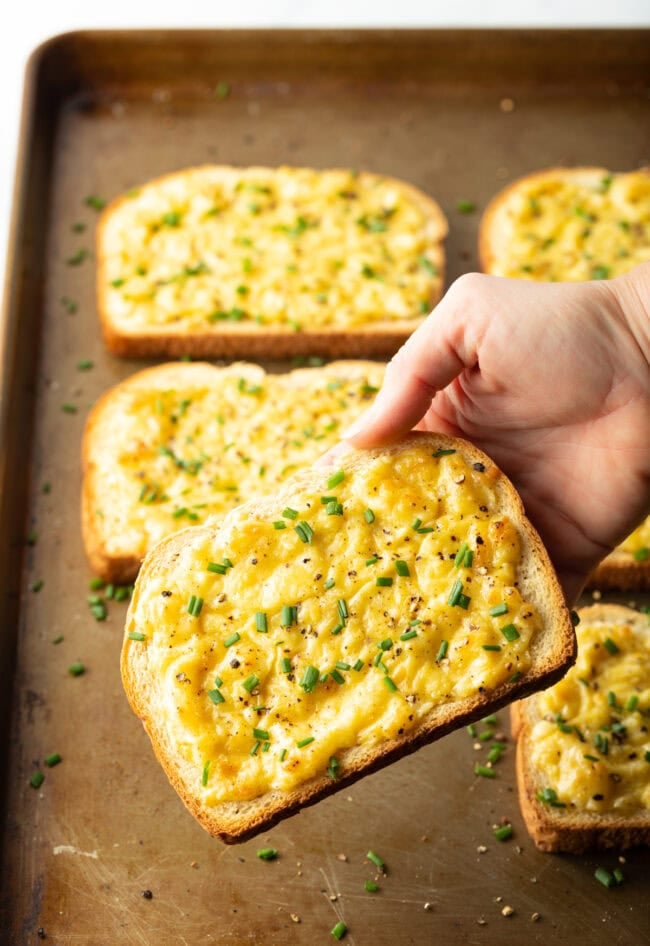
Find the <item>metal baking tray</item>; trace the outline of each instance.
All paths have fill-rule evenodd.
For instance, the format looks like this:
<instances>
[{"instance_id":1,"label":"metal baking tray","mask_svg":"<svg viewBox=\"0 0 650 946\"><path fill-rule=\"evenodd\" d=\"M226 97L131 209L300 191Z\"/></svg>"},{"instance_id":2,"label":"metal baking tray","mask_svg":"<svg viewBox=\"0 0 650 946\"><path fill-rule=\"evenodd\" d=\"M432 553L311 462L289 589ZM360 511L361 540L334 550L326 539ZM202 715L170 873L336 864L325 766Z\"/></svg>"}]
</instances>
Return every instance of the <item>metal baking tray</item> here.
<instances>
[{"instance_id":1,"label":"metal baking tray","mask_svg":"<svg viewBox=\"0 0 650 946\"><path fill-rule=\"evenodd\" d=\"M105 389L143 365L111 358L102 348L94 303L94 197L108 199L156 175L201 162L359 167L404 178L437 197L449 218L448 279L475 268L479 209L510 179L543 166L593 163L621 170L650 163L650 31L302 31L80 32L54 38L34 53L27 72L1 348L0 477L0 638L3 814L1 942L17 946L45 941L55 944L308 944L333 942L329 931L340 918L347 922L349 944L545 944L549 942L637 945L650 939L647 887L650 851L626 854L624 885L607 891L593 878L596 866L616 867L619 852L580 857L542 855L535 850L518 816L511 743L491 780L474 776L473 763L484 755L465 731L446 738L238 847L226 847L203 832L182 806L153 758L151 749L121 690L118 662L125 605L111 601L106 621L94 621L86 600L91 574L84 559L79 528L80 442L86 409ZM37 764L54 751L64 757L36 790L28 782ZM363 888L376 872L365 856L371 848L388 864L375 895ZM515 827L512 841L496 842L492 826L505 818ZM274 863L258 860L255 850L270 844L281 852ZM458 200L475 202L477 213L459 214ZM87 668L81 677L67 671L76 660ZM507 732L507 714L500 713L499 728Z\"/></svg>"}]
</instances>

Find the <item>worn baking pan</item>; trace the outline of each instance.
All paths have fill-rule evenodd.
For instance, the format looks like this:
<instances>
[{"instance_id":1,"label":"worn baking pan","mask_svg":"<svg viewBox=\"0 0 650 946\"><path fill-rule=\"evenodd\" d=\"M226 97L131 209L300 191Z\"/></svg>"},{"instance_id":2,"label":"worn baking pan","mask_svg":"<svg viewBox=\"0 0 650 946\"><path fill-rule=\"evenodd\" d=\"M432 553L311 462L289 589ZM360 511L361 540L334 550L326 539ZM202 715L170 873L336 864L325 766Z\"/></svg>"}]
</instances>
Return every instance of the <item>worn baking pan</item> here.
<instances>
[{"instance_id":1,"label":"worn baking pan","mask_svg":"<svg viewBox=\"0 0 650 946\"><path fill-rule=\"evenodd\" d=\"M96 32L55 37L35 53L28 67L2 338L0 438L0 586L3 768L2 943L165 943L268 944L331 942L330 931L340 918L349 926L349 943L546 944L549 940L608 945L648 942L647 850L627 854L624 885L607 891L593 878L596 866L616 867L618 854L558 858L536 852L520 821L514 788L513 749L508 747L492 780L476 777L472 767L487 752L463 731L394 765L240 847L226 848L203 833L183 808L154 761L146 737L123 697L117 666L125 604L109 599L107 619L97 622L86 602L91 575L83 558L79 526L79 446L86 409L99 393L140 366L109 357L102 349L94 304L93 231L99 204L153 176L201 162L353 166L395 175L430 191L450 217L449 278L476 266L477 212L505 181L544 165L592 163L622 169L650 162L650 31ZM374 849L388 865L375 894L363 889L377 871L365 856ZM505 818L515 827L512 841L495 841L492 827ZM256 849L271 845L281 853L273 863L256 858ZM459 200L476 204L476 213L458 213ZM60 752L61 764L48 768L43 758ZM29 784L37 768L46 775L39 788ZM68 672L78 662L86 668L79 676ZM507 731L505 713L496 729Z\"/></svg>"}]
</instances>

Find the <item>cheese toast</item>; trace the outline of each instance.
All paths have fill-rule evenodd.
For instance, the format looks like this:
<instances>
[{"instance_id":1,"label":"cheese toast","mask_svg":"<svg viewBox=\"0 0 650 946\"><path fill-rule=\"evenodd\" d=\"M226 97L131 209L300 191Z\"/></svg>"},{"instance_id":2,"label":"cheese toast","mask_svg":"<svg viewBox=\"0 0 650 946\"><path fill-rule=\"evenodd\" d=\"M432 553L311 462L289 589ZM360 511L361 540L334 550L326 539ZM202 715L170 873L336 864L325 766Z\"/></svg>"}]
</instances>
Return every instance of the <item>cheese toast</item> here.
<instances>
[{"instance_id":1,"label":"cheese toast","mask_svg":"<svg viewBox=\"0 0 650 946\"><path fill-rule=\"evenodd\" d=\"M244 504L226 515L163 540L144 560L129 609L122 652L122 677L128 699L149 734L155 754L187 807L210 833L229 843L243 840L364 775L562 675L574 658L575 635L555 573L512 485L486 456L468 443L437 434L417 434L382 450L347 450L331 465L303 469L272 495Z\"/></svg>"},{"instance_id":2,"label":"cheese toast","mask_svg":"<svg viewBox=\"0 0 650 946\"><path fill-rule=\"evenodd\" d=\"M443 244L448 224L437 203L415 187L387 176L363 172L301 168L202 166L183 170L151 181L112 202L101 214L97 237L97 300L104 340L111 353L126 356L262 357L273 358L312 353L327 356L381 355L394 352L442 295L445 262Z\"/></svg>"},{"instance_id":3,"label":"cheese toast","mask_svg":"<svg viewBox=\"0 0 650 946\"><path fill-rule=\"evenodd\" d=\"M378 362L345 361L278 374L266 373L260 366L239 362L223 368L203 363L170 363L138 372L103 395L88 416L83 443L82 529L86 553L95 572L107 581L125 583L134 580L143 556L162 538L189 525L203 522L209 515L221 515L245 500L274 490L297 469L308 465L340 439L340 432L369 406L382 382L385 365Z\"/></svg>"},{"instance_id":4,"label":"cheese toast","mask_svg":"<svg viewBox=\"0 0 650 946\"><path fill-rule=\"evenodd\" d=\"M650 711L650 627L647 615L620 605L598 604L579 610L577 662L564 678L549 689L512 706L513 728L517 737L517 774L520 804L526 825L538 848L544 851L580 853L593 849L621 848L650 843L650 738L647 719Z\"/></svg>"}]
</instances>

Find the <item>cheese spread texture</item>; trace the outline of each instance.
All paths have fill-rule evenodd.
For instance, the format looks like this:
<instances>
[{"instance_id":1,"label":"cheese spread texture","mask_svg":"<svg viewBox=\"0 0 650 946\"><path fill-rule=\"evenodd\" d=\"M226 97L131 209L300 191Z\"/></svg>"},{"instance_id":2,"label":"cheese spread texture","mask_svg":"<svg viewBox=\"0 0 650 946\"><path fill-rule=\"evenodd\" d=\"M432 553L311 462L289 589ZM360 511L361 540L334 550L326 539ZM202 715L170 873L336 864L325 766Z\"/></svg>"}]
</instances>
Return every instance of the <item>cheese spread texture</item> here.
<instances>
[{"instance_id":1,"label":"cheese spread texture","mask_svg":"<svg viewBox=\"0 0 650 946\"><path fill-rule=\"evenodd\" d=\"M557 794L553 802L573 813L588 812L627 815L650 808L650 735L648 717L650 706L650 634L637 633L626 623L610 624L595 622L580 624L577 629L578 647L577 662L562 680L536 698L541 718L533 727L530 740L530 764L540 771L547 787Z\"/></svg>"},{"instance_id":2,"label":"cheese spread texture","mask_svg":"<svg viewBox=\"0 0 650 946\"><path fill-rule=\"evenodd\" d=\"M118 555L127 549L140 558L164 536L216 514L221 515L249 498L269 493L298 469L308 465L340 439L341 431L370 405L383 379L384 364L367 362L299 372L299 381L294 374L272 375L256 366L242 363L218 370L205 365L173 365L174 387L169 387L169 372L146 372L117 392L93 429L89 456L93 467L93 506L91 513L107 554Z\"/></svg>"},{"instance_id":3,"label":"cheese spread texture","mask_svg":"<svg viewBox=\"0 0 650 946\"><path fill-rule=\"evenodd\" d=\"M289 328L351 327L416 318L428 312L441 293L443 258L440 242L447 231L443 216L411 188L391 179L344 170L321 171L290 168L228 168L208 166L181 171L136 189L107 211L98 249L104 265L101 292L108 318L126 331L172 327L175 332L219 330L234 323Z\"/></svg>"},{"instance_id":4,"label":"cheese spread texture","mask_svg":"<svg viewBox=\"0 0 650 946\"><path fill-rule=\"evenodd\" d=\"M650 559L650 517L647 517L636 530L618 546L618 550L632 554L637 561L642 562Z\"/></svg>"},{"instance_id":5,"label":"cheese spread texture","mask_svg":"<svg viewBox=\"0 0 650 946\"><path fill-rule=\"evenodd\" d=\"M646 170L618 174L599 169L557 170L523 179L508 194L490 222L491 251L495 258L489 272L501 276L546 281L579 281L605 279L626 273L641 262L650 260L650 172Z\"/></svg>"},{"instance_id":6,"label":"cheese spread texture","mask_svg":"<svg viewBox=\"0 0 650 946\"><path fill-rule=\"evenodd\" d=\"M468 462L459 452L432 453L430 446L418 445L398 453L374 459L363 471L323 471L322 489L314 492L298 488L288 507L281 504L264 517L250 509L230 516L218 534L192 529L169 570L151 570L146 576L146 594L136 589L125 647L147 649L146 663L156 718L165 729L161 740L180 754L194 781L192 790L205 804L253 799L273 789L290 790L316 775L336 777L345 771L345 749L368 750L416 729L436 707L487 692L526 673L530 665L529 646L541 620L517 589L521 538L509 518L498 514L494 468Z\"/></svg>"}]
</instances>

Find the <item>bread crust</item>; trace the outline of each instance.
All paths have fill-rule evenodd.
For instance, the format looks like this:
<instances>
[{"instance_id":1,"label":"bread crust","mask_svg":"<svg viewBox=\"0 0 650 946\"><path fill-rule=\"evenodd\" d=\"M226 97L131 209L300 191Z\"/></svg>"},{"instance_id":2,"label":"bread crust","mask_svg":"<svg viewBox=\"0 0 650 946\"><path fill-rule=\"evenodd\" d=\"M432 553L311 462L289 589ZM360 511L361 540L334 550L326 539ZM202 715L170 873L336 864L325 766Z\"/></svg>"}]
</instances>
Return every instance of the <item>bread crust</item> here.
<instances>
[{"instance_id":1,"label":"bread crust","mask_svg":"<svg viewBox=\"0 0 650 946\"><path fill-rule=\"evenodd\" d=\"M595 166L584 166L565 168L555 166L536 171L518 178L501 190L490 200L483 213L479 224L478 245L479 266L484 273L493 274L495 265L500 258L499 243L502 230L503 218L507 216L510 199L524 187L549 179L563 178L568 179L586 179L597 182L610 173L607 169Z\"/></svg>"},{"instance_id":2,"label":"bread crust","mask_svg":"<svg viewBox=\"0 0 650 946\"><path fill-rule=\"evenodd\" d=\"M82 476L81 505L81 524L84 549L94 573L109 583L130 584L136 577L147 548L129 548L128 541L119 552L107 550L107 538L115 539L108 535L96 513L102 493L102 477L98 467L98 455L105 451L102 429L119 420L119 402L138 390L151 391L174 388L181 391L203 383L207 387L218 384L224 377L244 377L252 383L262 383L267 373L258 365L239 361L223 368L204 362L172 362L148 368L134 374L104 393L96 402L87 417L82 440L81 456ZM281 375L288 394L293 391L298 393L315 379L372 377L380 365L376 362L364 360L332 361L321 367L296 368Z\"/></svg>"},{"instance_id":3,"label":"bread crust","mask_svg":"<svg viewBox=\"0 0 650 946\"><path fill-rule=\"evenodd\" d=\"M323 774L288 792L273 791L250 802L225 802L207 809L192 793L190 775L165 735L163 722L152 709L151 684L147 676L147 648L131 648L128 634L136 627L135 618L140 595L145 594L150 575L168 573L183 546L202 530L209 535L219 531L219 523L213 521L165 539L146 559L137 581L126 624L126 633L121 661L122 678L129 703L149 734L156 757L187 807L208 832L228 843L243 841L305 807L466 724L496 710L520 696L547 686L561 677L575 659L575 635L561 589L540 538L525 517L522 502L509 481L482 452L469 443L438 434L418 434L383 450L367 451L352 450L336 459L337 466L351 472L373 462L374 457L395 454L422 440L433 449L456 449L472 462L479 462L494 471L500 511L516 523L522 542L522 562L517 577L523 595L539 610L544 628L531 646L532 667L521 680L506 682L489 693L437 706L414 731L369 748L353 748L340 753L342 777L335 781ZM273 497L251 502L229 513L220 527L226 529L250 512L258 516L268 515L279 503L290 502L301 488L320 488L322 470L303 469Z\"/></svg>"},{"instance_id":4,"label":"bread crust","mask_svg":"<svg viewBox=\"0 0 650 946\"><path fill-rule=\"evenodd\" d=\"M153 326L146 330L126 331L115 326L107 310L105 289L107 282L104 232L112 215L130 198L123 195L110 202L100 215L96 231L97 269L96 300L103 340L109 353L123 357L148 357L179 358L187 355L197 358L285 358L297 355L317 354L326 357L379 357L393 354L422 322L425 316L401 320L380 320L367 325L349 328L333 327L303 328L297 332L289 326L256 325L232 322L209 324L199 330L174 329L171 325ZM430 309L440 300L444 288L445 268L444 240L448 232L447 220L437 202L415 186L387 175L361 171L357 179L365 185L383 179L420 204L427 216L430 246L436 251L437 279L429 299ZM160 176L145 183L147 187L159 185L182 174L199 172L221 166L200 165ZM250 167L239 170L253 173L259 171L269 172L269 168ZM233 168L222 166L228 173Z\"/></svg>"},{"instance_id":5,"label":"bread crust","mask_svg":"<svg viewBox=\"0 0 650 946\"><path fill-rule=\"evenodd\" d=\"M650 590L650 559L638 562L631 553L617 548L601 562L588 578L586 587L590 589L631 591L640 590Z\"/></svg>"},{"instance_id":6,"label":"bread crust","mask_svg":"<svg viewBox=\"0 0 650 946\"><path fill-rule=\"evenodd\" d=\"M624 816L612 814L576 813L543 804L536 796L542 786L537 773L529 763L532 724L537 717L535 695L510 707L512 736L517 740L516 753L516 773L520 808L527 828L535 844L541 851L580 854L592 850L622 849L650 844L650 811L633 816ZM579 614L586 623L601 622L605 625L617 622L631 623L639 633L648 634L647 615L621 605L607 603L592 605L579 610Z\"/></svg>"}]
</instances>

